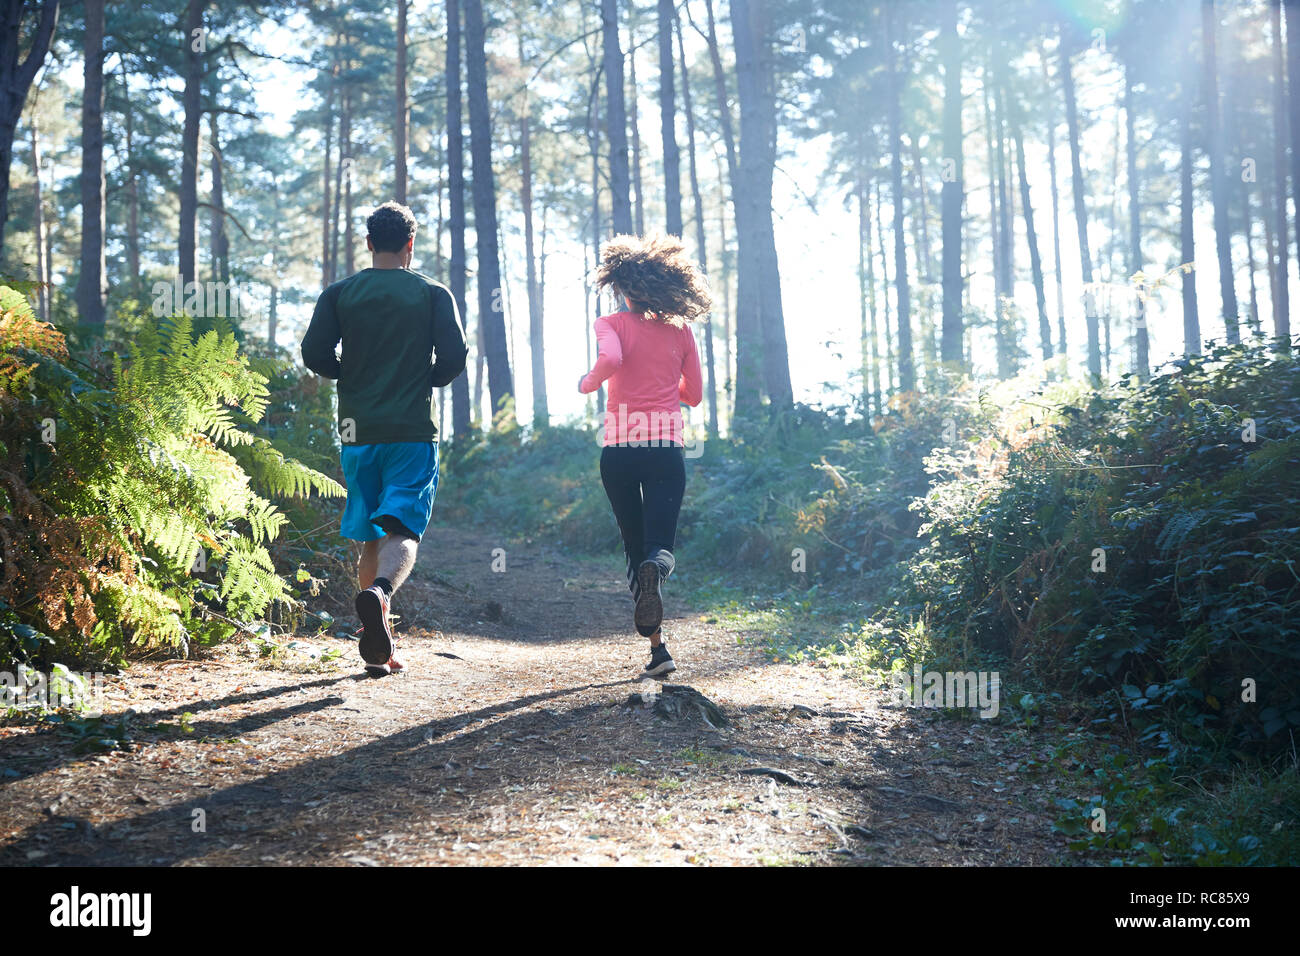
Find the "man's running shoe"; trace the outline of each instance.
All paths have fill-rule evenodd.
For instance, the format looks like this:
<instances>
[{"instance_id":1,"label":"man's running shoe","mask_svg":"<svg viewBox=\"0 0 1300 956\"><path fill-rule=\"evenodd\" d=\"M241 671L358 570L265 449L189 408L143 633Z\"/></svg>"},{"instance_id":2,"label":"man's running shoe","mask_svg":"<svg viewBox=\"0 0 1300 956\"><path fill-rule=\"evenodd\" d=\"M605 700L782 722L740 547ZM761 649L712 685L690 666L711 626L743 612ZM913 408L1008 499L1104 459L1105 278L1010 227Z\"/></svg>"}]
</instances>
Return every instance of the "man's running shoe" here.
<instances>
[{"instance_id":1,"label":"man's running shoe","mask_svg":"<svg viewBox=\"0 0 1300 956\"><path fill-rule=\"evenodd\" d=\"M664 642L657 646L652 648L652 655L641 676L645 678L657 678L661 679L676 669L674 662Z\"/></svg>"},{"instance_id":2,"label":"man's running shoe","mask_svg":"<svg viewBox=\"0 0 1300 956\"><path fill-rule=\"evenodd\" d=\"M634 614L634 623L641 636L648 637L654 634L660 627L663 615L663 607L660 589L660 567L655 561L646 561L641 563L637 571L637 580L639 587Z\"/></svg>"},{"instance_id":3,"label":"man's running shoe","mask_svg":"<svg viewBox=\"0 0 1300 956\"><path fill-rule=\"evenodd\" d=\"M387 674L387 665L395 650L393 637L388 621L389 597L380 587L372 587L359 593L355 601L355 608L362 627L362 632L359 642L359 650L364 662L370 667L384 667Z\"/></svg>"}]
</instances>

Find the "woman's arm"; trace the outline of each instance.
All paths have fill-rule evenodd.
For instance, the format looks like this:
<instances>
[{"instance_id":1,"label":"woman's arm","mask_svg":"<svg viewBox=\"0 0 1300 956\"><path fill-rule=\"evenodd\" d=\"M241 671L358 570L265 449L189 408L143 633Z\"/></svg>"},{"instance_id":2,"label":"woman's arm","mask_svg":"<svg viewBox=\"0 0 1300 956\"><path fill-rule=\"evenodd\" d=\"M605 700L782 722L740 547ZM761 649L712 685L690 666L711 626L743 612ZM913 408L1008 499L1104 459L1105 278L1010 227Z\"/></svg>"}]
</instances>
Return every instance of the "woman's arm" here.
<instances>
[{"instance_id":1,"label":"woman's arm","mask_svg":"<svg viewBox=\"0 0 1300 956\"><path fill-rule=\"evenodd\" d=\"M608 317L597 318L594 326L598 349L598 357L594 367L579 383L579 391L584 394L594 392L621 367L623 357L621 344L616 331Z\"/></svg>"},{"instance_id":2,"label":"woman's arm","mask_svg":"<svg viewBox=\"0 0 1300 956\"><path fill-rule=\"evenodd\" d=\"M703 391L702 374L694 335L688 324L682 330L686 342L684 346L682 375L678 385L680 401L692 407L700 405Z\"/></svg>"}]
</instances>

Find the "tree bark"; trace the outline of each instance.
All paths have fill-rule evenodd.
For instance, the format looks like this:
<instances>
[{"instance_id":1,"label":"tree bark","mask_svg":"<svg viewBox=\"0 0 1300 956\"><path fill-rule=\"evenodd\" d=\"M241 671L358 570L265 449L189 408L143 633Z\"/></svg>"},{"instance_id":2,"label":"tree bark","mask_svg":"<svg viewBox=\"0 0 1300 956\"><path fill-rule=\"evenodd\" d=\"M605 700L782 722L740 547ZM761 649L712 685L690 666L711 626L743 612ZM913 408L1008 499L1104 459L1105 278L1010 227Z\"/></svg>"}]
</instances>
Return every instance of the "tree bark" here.
<instances>
[{"instance_id":1,"label":"tree bark","mask_svg":"<svg viewBox=\"0 0 1300 956\"><path fill-rule=\"evenodd\" d=\"M943 306L940 355L942 362L962 364L963 313L962 236L962 210L964 194L964 163L962 137L961 42L957 32L958 10L957 0L947 0L941 9L942 15L940 41L944 66L944 98L943 135L945 168L941 196L942 218L942 278Z\"/></svg>"},{"instance_id":2,"label":"tree bark","mask_svg":"<svg viewBox=\"0 0 1300 956\"><path fill-rule=\"evenodd\" d=\"M628 161L627 122L624 93L624 60L620 45L618 26L618 0L601 0L603 48L606 86L606 122L610 156L609 163L613 226L615 234L628 234L633 232L632 208L629 197L630 185L630 173Z\"/></svg>"},{"instance_id":3,"label":"tree bark","mask_svg":"<svg viewBox=\"0 0 1300 956\"><path fill-rule=\"evenodd\" d=\"M208 116L210 144L213 164L212 171L212 178L210 234L210 256L214 280L227 283L229 279L228 257L229 243L225 227L224 184L224 166L219 137L218 114L212 111Z\"/></svg>"},{"instance_id":4,"label":"tree bark","mask_svg":"<svg viewBox=\"0 0 1300 956\"><path fill-rule=\"evenodd\" d=\"M1191 119L1192 104L1190 76L1184 78L1184 103L1180 118L1180 236L1181 288L1184 334L1184 354L1188 356L1201 353L1201 338L1197 295L1195 285L1195 254L1194 229L1195 201L1193 183L1193 168L1194 164Z\"/></svg>"},{"instance_id":5,"label":"tree bark","mask_svg":"<svg viewBox=\"0 0 1300 956\"><path fill-rule=\"evenodd\" d=\"M549 423L545 373L543 316L537 279L533 214L533 174L531 158L531 131L528 90L526 86L522 89L520 115L521 201L524 216L526 275L532 381L533 423L535 429L545 429ZM522 27L518 35L518 52L521 68L526 63Z\"/></svg>"},{"instance_id":6,"label":"tree bark","mask_svg":"<svg viewBox=\"0 0 1300 956\"><path fill-rule=\"evenodd\" d=\"M1130 278L1144 270L1141 237L1140 187L1135 134L1135 118L1134 95L1131 66L1125 63L1125 107L1130 250L1128 261L1128 271ZM1146 381L1150 375L1149 339L1146 318L1146 290L1144 282L1135 292L1135 338L1137 373L1142 381Z\"/></svg>"},{"instance_id":7,"label":"tree bark","mask_svg":"<svg viewBox=\"0 0 1300 956\"><path fill-rule=\"evenodd\" d=\"M130 101L125 62L123 62L121 75L124 106L124 140L127 183L127 236L126 245L128 274L128 282L133 293L138 298L141 294L140 223L139 217L140 209L137 164L134 151L134 130L133 109Z\"/></svg>"},{"instance_id":8,"label":"tree bark","mask_svg":"<svg viewBox=\"0 0 1300 956\"><path fill-rule=\"evenodd\" d=\"M477 288L480 323L487 366L493 419L502 410L506 401L514 396L504 318L502 311L495 182L492 165L490 104L488 98L484 19L481 0L465 0L464 5L473 192L477 262Z\"/></svg>"},{"instance_id":9,"label":"tree bark","mask_svg":"<svg viewBox=\"0 0 1300 956\"><path fill-rule=\"evenodd\" d=\"M1041 353L1044 361L1050 361L1053 355L1051 325L1046 303L1044 276L1035 225L1025 157L1021 125L1018 115L1013 127L1022 209L1026 230L1026 239L1030 254L1031 271L1035 293L1038 316Z\"/></svg>"},{"instance_id":10,"label":"tree bark","mask_svg":"<svg viewBox=\"0 0 1300 956\"><path fill-rule=\"evenodd\" d=\"M774 409L785 409L793 403L772 212L772 197L776 152L777 126L773 53L770 40L768 0L732 0L731 15L736 47L736 70L741 119L739 164L741 181L736 184L737 241L740 247L740 298L737 321L738 357L736 415L747 415L757 411L764 388ZM747 341L741 341L744 328Z\"/></svg>"},{"instance_id":11,"label":"tree bark","mask_svg":"<svg viewBox=\"0 0 1300 956\"><path fill-rule=\"evenodd\" d=\"M1224 167L1224 147L1218 97L1216 50L1217 19L1213 0L1202 0L1202 8L1204 89L1207 124L1207 143L1209 158L1209 169L1223 318L1227 342L1234 345L1240 341L1239 313L1234 281L1234 270L1231 253L1231 230L1228 203L1226 171Z\"/></svg>"},{"instance_id":12,"label":"tree bark","mask_svg":"<svg viewBox=\"0 0 1300 956\"><path fill-rule=\"evenodd\" d=\"M1065 355L1067 345L1063 283L1062 259L1060 245L1060 206L1056 157L1056 117L1052 110L1047 117L1047 139L1053 233L1054 272L1058 326L1057 331L1057 355ZM1045 52L1041 52L1042 69L1045 89L1052 89L1048 57Z\"/></svg>"},{"instance_id":13,"label":"tree bark","mask_svg":"<svg viewBox=\"0 0 1300 956\"><path fill-rule=\"evenodd\" d=\"M407 52L407 25L409 0L397 0L395 100L395 201L406 205L408 188L408 163L409 149L408 144L409 112L407 88L408 77Z\"/></svg>"},{"instance_id":14,"label":"tree bark","mask_svg":"<svg viewBox=\"0 0 1300 956\"><path fill-rule=\"evenodd\" d=\"M1289 310L1289 230L1286 212L1287 192L1286 145L1288 134L1288 97L1281 15L1283 0L1278 0L1270 6L1274 53L1274 124L1276 200L1274 229L1276 246L1278 251L1273 293L1274 319L1274 335L1289 346L1291 332ZM1300 38L1292 31L1289 40L1292 56L1300 67L1300 57L1296 54L1300 45ZM1300 96L1293 79L1291 87L1291 97ZM1296 18L1291 18L1291 25L1300 26ZM1300 157L1300 147L1294 151Z\"/></svg>"},{"instance_id":15,"label":"tree bark","mask_svg":"<svg viewBox=\"0 0 1300 956\"><path fill-rule=\"evenodd\" d=\"M40 16L31 38L31 44L26 57L21 57L19 41L25 3L21 0L4 0L0 5L0 61L0 255L4 250L5 228L8 220L9 174L13 158L13 147L17 124L23 111L27 94L49 49L59 11L59 0L44 0L40 7Z\"/></svg>"},{"instance_id":16,"label":"tree bark","mask_svg":"<svg viewBox=\"0 0 1300 956\"><path fill-rule=\"evenodd\" d=\"M688 167L696 230L696 243L701 271L707 276L709 272L708 262L704 206L698 173L693 104L687 63L680 21L674 13L671 25L676 35L682 81L683 105L687 127ZM708 436L715 439L718 434L717 387L713 335L713 319L712 312L705 319L703 332L706 356L708 419Z\"/></svg>"},{"instance_id":17,"label":"tree bark","mask_svg":"<svg viewBox=\"0 0 1300 956\"><path fill-rule=\"evenodd\" d=\"M899 68L895 34L897 10L897 4L891 1L886 8L886 45L888 88L888 121L891 161L891 177L894 229L895 282L897 293L896 319L897 323L899 386L903 392L915 391L916 379L912 345L911 310L911 293L907 267L902 162L901 118L903 83Z\"/></svg>"},{"instance_id":18,"label":"tree bark","mask_svg":"<svg viewBox=\"0 0 1300 956\"><path fill-rule=\"evenodd\" d=\"M205 0L187 0L185 23L185 74L183 95L182 163L179 200L180 218L178 243L179 249L179 271L183 286L197 279L197 202L198 156L201 114L201 96L205 45L203 19Z\"/></svg>"},{"instance_id":19,"label":"tree bark","mask_svg":"<svg viewBox=\"0 0 1300 956\"><path fill-rule=\"evenodd\" d=\"M80 324L100 328L104 325L107 290L105 247L106 228L103 112L105 91L103 70L105 17L104 0L86 0L83 52L84 73L81 147L81 181L82 229L80 251L80 267L76 296Z\"/></svg>"},{"instance_id":20,"label":"tree bark","mask_svg":"<svg viewBox=\"0 0 1300 956\"><path fill-rule=\"evenodd\" d=\"M465 240L466 222L465 211L464 157L461 88L461 33L459 0L446 0L446 63L445 67L447 132L447 164L448 176L450 251L448 286L464 323L468 321L466 306L466 278L467 266ZM471 427L471 411L468 375L460 375L452 383L452 425L454 435L459 439L469 435Z\"/></svg>"},{"instance_id":21,"label":"tree bark","mask_svg":"<svg viewBox=\"0 0 1300 956\"><path fill-rule=\"evenodd\" d=\"M49 295L50 268L45 256L45 227L41 178L38 121L33 103L30 127L31 162L34 186L34 228L37 271L37 317L48 322L50 313Z\"/></svg>"},{"instance_id":22,"label":"tree bark","mask_svg":"<svg viewBox=\"0 0 1300 956\"><path fill-rule=\"evenodd\" d=\"M673 24L676 18L674 0L658 0L658 42L660 85L659 90L664 169L666 217L666 229L669 234L681 236L683 229L681 202L680 155L676 137L676 117L673 38Z\"/></svg>"},{"instance_id":23,"label":"tree bark","mask_svg":"<svg viewBox=\"0 0 1300 956\"><path fill-rule=\"evenodd\" d=\"M626 100L631 139L631 185L632 189L635 231L639 236L645 233L645 205L642 170L642 146L639 128L639 87L636 74L637 46L634 18L636 11L635 3L628 3L629 46L627 55L628 83L632 94Z\"/></svg>"},{"instance_id":24,"label":"tree bark","mask_svg":"<svg viewBox=\"0 0 1300 956\"><path fill-rule=\"evenodd\" d=\"M1064 92L1071 161L1072 189L1084 287L1084 300L1087 329L1088 365L1089 375L1094 386L1101 385L1101 359L1098 320L1096 310L1093 269L1088 239L1086 199L1085 187L1081 163L1079 122L1070 54L1063 44L1061 58L1061 73Z\"/></svg>"},{"instance_id":25,"label":"tree bark","mask_svg":"<svg viewBox=\"0 0 1300 956\"><path fill-rule=\"evenodd\" d=\"M996 314L995 337L998 378L1005 379L1014 374L1016 367L1014 351L1015 329L1010 326L1014 315L1014 273L1012 263L1014 232L1007 181L1008 177L1005 143L1005 96L999 61L1003 54L999 44L995 43L992 55L994 85L996 177L998 196L998 239L1000 253L997 258L1001 272Z\"/></svg>"}]
</instances>

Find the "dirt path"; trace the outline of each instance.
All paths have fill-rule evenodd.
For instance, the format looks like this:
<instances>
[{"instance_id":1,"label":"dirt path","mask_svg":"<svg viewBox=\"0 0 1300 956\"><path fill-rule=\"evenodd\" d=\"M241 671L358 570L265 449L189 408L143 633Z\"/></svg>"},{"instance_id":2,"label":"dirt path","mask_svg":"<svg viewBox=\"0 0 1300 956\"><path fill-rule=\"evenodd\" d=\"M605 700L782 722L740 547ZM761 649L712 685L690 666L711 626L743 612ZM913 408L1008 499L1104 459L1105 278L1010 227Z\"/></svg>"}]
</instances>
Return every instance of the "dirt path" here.
<instances>
[{"instance_id":1,"label":"dirt path","mask_svg":"<svg viewBox=\"0 0 1300 956\"><path fill-rule=\"evenodd\" d=\"M49 726L0 727L0 864L24 865L805 863L1018 864L1052 862L1061 844L1051 835L1046 793L1020 769L1033 746L993 722L947 720L887 705L879 695L832 669L772 663L761 652L761 635L740 635L682 611L669 590L665 630L680 669L672 677L717 704L726 723L708 719L686 691L651 692L659 686L634 679L648 655L630 627L630 601L618 587L616 562L580 562L524 544L507 548L505 573L491 570L495 543L471 533L431 528L415 575L394 601L409 675L367 680L352 645L327 637L263 658L252 642L229 644L208 660L139 665L107 682L105 726L118 726L129 707L127 747L100 754ZM332 647L344 651L336 661L309 658Z\"/></svg>"}]
</instances>

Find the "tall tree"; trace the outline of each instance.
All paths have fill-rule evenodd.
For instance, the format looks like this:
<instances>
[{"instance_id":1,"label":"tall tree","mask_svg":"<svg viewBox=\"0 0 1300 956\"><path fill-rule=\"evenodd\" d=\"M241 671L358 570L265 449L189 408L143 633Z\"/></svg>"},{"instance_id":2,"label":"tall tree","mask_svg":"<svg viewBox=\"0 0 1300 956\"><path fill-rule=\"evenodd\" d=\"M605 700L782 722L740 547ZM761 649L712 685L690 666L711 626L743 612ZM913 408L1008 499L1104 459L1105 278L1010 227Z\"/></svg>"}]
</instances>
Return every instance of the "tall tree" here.
<instances>
[{"instance_id":1,"label":"tall tree","mask_svg":"<svg viewBox=\"0 0 1300 956\"><path fill-rule=\"evenodd\" d=\"M220 143L218 114L214 111L208 114L210 152L212 156L212 181L210 211L210 257L214 280L221 282L229 282L229 241L225 226L226 209L224 181L225 176L224 161Z\"/></svg>"},{"instance_id":2,"label":"tall tree","mask_svg":"<svg viewBox=\"0 0 1300 956\"><path fill-rule=\"evenodd\" d=\"M962 139L961 41L958 32L958 0L945 0L941 8L940 40L944 67L944 84L943 142L946 156L941 197L942 213L942 273L943 309L940 356L945 363L961 363L963 334L962 211L964 192L964 165ZM859 213L863 212L863 196L859 190Z\"/></svg>"},{"instance_id":3,"label":"tall tree","mask_svg":"<svg viewBox=\"0 0 1300 956\"><path fill-rule=\"evenodd\" d=\"M82 109L82 138L81 189L82 223L79 276L76 289L76 298L80 321L85 325L102 327L105 321L107 286L105 259L106 213L104 154L104 51L105 17L104 0L85 0L85 28L83 38L84 79Z\"/></svg>"},{"instance_id":4,"label":"tall tree","mask_svg":"<svg viewBox=\"0 0 1300 956\"><path fill-rule=\"evenodd\" d=\"M1285 0L1287 84L1290 107L1289 118L1291 149L1291 184L1294 217L1291 231L1297 242L1297 265L1300 270L1300 114L1300 79L1300 0Z\"/></svg>"},{"instance_id":5,"label":"tall tree","mask_svg":"<svg viewBox=\"0 0 1300 956\"><path fill-rule=\"evenodd\" d=\"M1281 14L1282 0L1276 0L1270 6L1274 64L1273 91L1273 123L1275 179L1275 227L1278 258L1272 297L1274 312L1274 335L1284 342L1290 342L1289 294L1289 231L1286 213L1287 190L1286 146L1288 131L1287 100L1287 79L1284 64L1284 45ZM1294 48L1300 44L1292 33L1289 44ZM1300 96L1300 91L1292 87L1291 96Z\"/></svg>"},{"instance_id":6,"label":"tall tree","mask_svg":"<svg viewBox=\"0 0 1300 956\"><path fill-rule=\"evenodd\" d=\"M1060 204L1056 156L1056 130L1057 122L1054 110L1049 103L1046 125L1051 207L1052 215L1054 271L1058 327L1056 349L1058 355L1065 355L1067 348L1062 261L1060 238ZM1040 46L1040 54L1045 89L1050 91L1053 87L1050 74L1049 58Z\"/></svg>"},{"instance_id":7,"label":"tall tree","mask_svg":"<svg viewBox=\"0 0 1300 956\"><path fill-rule=\"evenodd\" d=\"M906 257L905 215L903 189L901 115L904 81L897 48L897 24L898 4L892 0L886 6L886 35L885 50L888 87L887 102L891 166L891 176L894 229L895 280L897 294L896 316L897 320L899 386L903 392L915 391L916 379L912 345L911 310L911 296Z\"/></svg>"},{"instance_id":8,"label":"tall tree","mask_svg":"<svg viewBox=\"0 0 1300 956\"><path fill-rule=\"evenodd\" d=\"M1063 31L1061 40L1060 69L1065 102L1071 161L1072 188L1083 279L1088 355L1087 359L1089 374L1094 385L1101 384L1101 355L1093 269L1087 224L1086 190L1081 161L1079 120L1071 60L1071 53Z\"/></svg>"},{"instance_id":9,"label":"tall tree","mask_svg":"<svg viewBox=\"0 0 1300 956\"><path fill-rule=\"evenodd\" d=\"M549 423L545 370L543 314L540 289L537 277L533 204L533 181L530 104L528 88L526 84L521 88L520 127L521 199L524 214L526 275L532 381L533 423L535 428L546 428ZM521 66L526 63L523 37L524 32L522 22L518 34L518 53Z\"/></svg>"},{"instance_id":10,"label":"tall tree","mask_svg":"<svg viewBox=\"0 0 1300 956\"><path fill-rule=\"evenodd\" d=\"M502 410L506 401L514 395L503 309L499 256L495 180L492 166L491 113L488 96L484 17L481 0L464 0L464 31L467 66L467 85L471 142L472 184L477 262L477 296L493 417Z\"/></svg>"},{"instance_id":11,"label":"tall tree","mask_svg":"<svg viewBox=\"0 0 1300 956\"><path fill-rule=\"evenodd\" d=\"M1144 270L1142 249L1140 192L1135 118L1133 68L1129 59L1133 54L1126 49L1124 71L1124 93L1129 222L1129 254L1127 266L1130 279ZM1144 286L1136 289L1134 318L1137 373L1144 382L1150 375L1149 344L1146 305L1146 291Z\"/></svg>"},{"instance_id":12,"label":"tall tree","mask_svg":"<svg viewBox=\"0 0 1300 956\"><path fill-rule=\"evenodd\" d=\"M408 74L407 22L408 18L408 0L397 0L397 15L395 61L395 200L404 205L407 201L408 179L408 152L409 107L407 90Z\"/></svg>"},{"instance_id":13,"label":"tall tree","mask_svg":"<svg viewBox=\"0 0 1300 956\"><path fill-rule=\"evenodd\" d=\"M1183 77L1183 105L1180 111L1179 143L1180 149L1180 261L1184 335L1184 354L1188 356L1201 353L1201 342L1198 301L1195 283L1195 252L1194 229L1195 205L1193 174L1194 159L1193 152L1191 63L1190 58Z\"/></svg>"},{"instance_id":14,"label":"tall tree","mask_svg":"<svg viewBox=\"0 0 1300 956\"><path fill-rule=\"evenodd\" d=\"M1031 273L1034 287L1039 325L1039 334L1041 351L1044 361L1050 361L1053 355L1051 325L1047 309L1043 269L1034 219L1020 117L1017 105L1013 125L1013 135L1016 152L1016 164L1018 169L1022 211L1026 229L1026 240L1030 253Z\"/></svg>"},{"instance_id":15,"label":"tall tree","mask_svg":"<svg viewBox=\"0 0 1300 956\"><path fill-rule=\"evenodd\" d=\"M676 35L682 81L683 106L687 125L688 166L696 230L696 243L701 269L707 276L709 271L707 249L704 203L698 173L696 145L696 131L689 73L680 20L674 13L671 24ZM705 319L703 334L706 354L708 421L708 433L710 437L717 437L719 428L716 372L714 350L712 312Z\"/></svg>"},{"instance_id":16,"label":"tall tree","mask_svg":"<svg viewBox=\"0 0 1300 956\"><path fill-rule=\"evenodd\" d=\"M187 0L183 41L185 54L184 63L182 158L179 203L180 220L178 241L179 253L179 273L183 285L197 279L197 210L198 154L200 131L203 64L206 41L203 18L206 0Z\"/></svg>"},{"instance_id":17,"label":"tall tree","mask_svg":"<svg viewBox=\"0 0 1300 956\"><path fill-rule=\"evenodd\" d=\"M771 40L770 0L731 0L731 20L736 52L736 74L740 110L739 179L733 186L740 265L740 292L737 317L737 354L736 415L748 415L757 410L764 387L774 409L787 409L793 402L772 211L773 178L776 161L777 127L774 53Z\"/></svg>"},{"instance_id":18,"label":"tall tree","mask_svg":"<svg viewBox=\"0 0 1300 956\"><path fill-rule=\"evenodd\" d=\"M463 320L467 320L466 303L466 280L467 264L465 240L466 229L460 43L461 39L460 0L446 0L446 42L445 65L447 140L446 154L449 200L450 251L448 285ZM455 436L460 439L468 435L471 428L471 412L468 375L460 375L452 382L452 425Z\"/></svg>"},{"instance_id":19,"label":"tall tree","mask_svg":"<svg viewBox=\"0 0 1300 956\"><path fill-rule=\"evenodd\" d=\"M0 0L1 35L0 46L0 253L4 250L5 229L9 214L10 172L16 128L24 107L27 94L49 50L59 10L59 0L43 0L39 8L39 19L30 34L30 43L26 56L22 53L20 41L26 4L25 0Z\"/></svg>"},{"instance_id":20,"label":"tall tree","mask_svg":"<svg viewBox=\"0 0 1300 956\"><path fill-rule=\"evenodd\" d=\"M1235 278L1231 252L1231 229L1229 217L1226 174L1218 91L1216 55L1217 16L1213 0L1202 0L1203 56L1203 85L1205 101L1207 146L1212 203L1214 215L1215 237L1223 318L1227 340L1231 345L1240 341L1239 314L1234 282Z\"/></svg>"},{"instance_id":21,"label":"tall tree","mask_svg":"<svg viewBox=\"0 0 1300 956\"><path fill-rule=\"evenodd\" d=\"M666 229L669 234L681 236L683 229L681 202L680 155L676 137L676 117L674 71L673 27L676 17L674 0L658 0L658 41L660 85L659 90L663 151L666 218Z\"/></svg>"},{"instance_id":22,"label":"tall tree","mask_svg":"<svg viewBox=\"0 0 1300 956\"><path fill-rule=\"evenodd\" d=\"M629 234L633 232L633 221L630 197L630 174L628 157L627 124L624 90L624 60L620 44L618 25L618 0L601 0L603 52L606 87L606 122L610 156L609 162L613 225L615 234Z\"/></svg>"}]
</instances>

